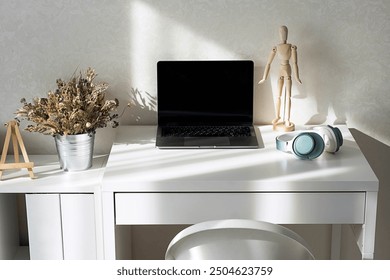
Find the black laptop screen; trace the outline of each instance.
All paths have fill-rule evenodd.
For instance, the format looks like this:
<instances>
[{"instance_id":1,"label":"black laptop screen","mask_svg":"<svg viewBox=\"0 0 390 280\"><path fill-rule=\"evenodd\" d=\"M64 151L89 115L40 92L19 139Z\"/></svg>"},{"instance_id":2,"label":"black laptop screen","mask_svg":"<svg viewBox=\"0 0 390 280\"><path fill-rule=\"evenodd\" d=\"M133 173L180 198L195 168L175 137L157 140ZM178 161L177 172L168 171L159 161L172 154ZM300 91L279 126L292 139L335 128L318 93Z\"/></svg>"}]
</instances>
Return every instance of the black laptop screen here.
<instances>
[{"instance_id":1,"label":"black laptop screen","mask_svg":"<svg viewBox=\"0 0 390 280\"><path fill-rule=\"evenodd\" d=\"M158 119L159 125L176 124L224 124L228 123L233 124L251 124L253 120L253 70L254 66L252 61L234 60L236 61L159 61L157 65L157 87L158 109Z\"/></svg>"}]
</instances>

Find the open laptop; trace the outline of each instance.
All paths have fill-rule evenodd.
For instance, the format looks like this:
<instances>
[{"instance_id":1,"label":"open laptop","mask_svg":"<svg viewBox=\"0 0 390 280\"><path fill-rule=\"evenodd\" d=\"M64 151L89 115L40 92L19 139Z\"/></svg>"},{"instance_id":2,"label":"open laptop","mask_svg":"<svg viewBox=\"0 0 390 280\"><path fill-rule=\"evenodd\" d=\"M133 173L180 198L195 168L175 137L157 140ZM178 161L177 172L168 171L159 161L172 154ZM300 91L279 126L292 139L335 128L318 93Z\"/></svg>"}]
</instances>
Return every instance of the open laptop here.
<instances>
[{"instance_id":1,"label":"open laptop","mask_svg":"<svg viewBox=\"0 0 390 280\"><path fill-rule=\"evenodd\" d=\"M249 60L216 61L202 60L200 61L158 61L157 66L157 83L158 125L156 146L160 148L257 148L258 144L253 125L253 92L254 62Z\"/></svg>"}]
</instances>

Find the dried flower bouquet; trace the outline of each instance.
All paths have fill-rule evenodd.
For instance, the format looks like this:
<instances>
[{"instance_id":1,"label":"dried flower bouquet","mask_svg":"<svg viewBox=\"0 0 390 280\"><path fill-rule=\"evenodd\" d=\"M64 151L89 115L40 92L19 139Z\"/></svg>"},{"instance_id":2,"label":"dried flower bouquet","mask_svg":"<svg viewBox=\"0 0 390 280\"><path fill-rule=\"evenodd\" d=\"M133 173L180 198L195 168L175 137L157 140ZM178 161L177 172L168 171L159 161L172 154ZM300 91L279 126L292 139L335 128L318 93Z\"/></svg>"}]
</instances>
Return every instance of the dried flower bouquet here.
<instances>
[{"instance_id":1,"label":"dried flower bouquet","mask_svg":"<svg viewBox=\"0 0 390 280\"><path fill-rule=\"evenodd\" d=\"M56 80L58 88L54 91L49 91L47 98L34 98L32 103L28 103L24 98L20 101L24 105L15 112L17 116L35 123L35 125L28 125L26 129L31 132L39 132L48 135L72 135L88 133L88 134L95 133L96 129L104 127L109 123L114 127L118 126L117 118L119 114L112 114L117 108L119 104L119 100L105 100L105 92L109 85L105 82L94 84L94 80L97 75L94 69L88 68L85 72L85 78L81 72L77 77L73 74L72 78L67 83L60 79Z\"/></svg>"}]
</instances>

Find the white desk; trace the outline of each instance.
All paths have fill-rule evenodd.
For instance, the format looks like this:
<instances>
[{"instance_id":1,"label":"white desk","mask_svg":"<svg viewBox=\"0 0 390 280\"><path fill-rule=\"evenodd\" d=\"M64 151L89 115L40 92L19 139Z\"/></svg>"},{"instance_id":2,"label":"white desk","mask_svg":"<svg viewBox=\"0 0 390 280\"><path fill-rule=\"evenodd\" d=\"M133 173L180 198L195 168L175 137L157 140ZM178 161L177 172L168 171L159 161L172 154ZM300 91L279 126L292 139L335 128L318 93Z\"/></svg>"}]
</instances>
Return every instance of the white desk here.
<instances>
[{"instance_id":1,"label":"white desk","mask_svg":"<svg viewBox=\"0 0 390 280\"><path fill-rule=\"evenodd\" d=\"M112 148L103 178L102 189L102 199L104 246L104 258L115 259L115 225L166 224L191 224L207 220L230 218L246 218L282 224L333 224L332 257L337 258L339 254L341 224L352 224L363 259L373 259L374 251L378 180L345 125L340 127L344 137L344 144L337 154L326 154L313 161L298 160L294 156L280 152L275 149L275 135L270 126L259 127L258 139L264 144L264 148L251 150L240 149L206 150L161 150L155 147L156 126L126 126L118 128L116 140Z\"/></svg>"},{"instance_id":2,"label":"white desk","mask_svg":"<svg viewBox=\"0 0 390 280\"><path fill-rule=\"evenodd\" d=\"M94 158L92 168L86 171L78 172L65 172L60 169L57 155L44 155L36 156L32 155L29 159L35 163L34 172L38 179L30 179L26 169L4 171L3 179L0 183L0 200L6 204L6 208L0 207L4 212L0 213L0 235L9 238L0 243L0 250L4 250L0 256L9 259L19 254L19 235L15 239L14 235L18 235L17 228L16 202L12 195L19 193L25 194L27 215L29 242L29 252L26 256L35 259L95 259L102 258L102 236L100 186L107 157L106 156ZM13 202L9 202L11 198Z\"/></svg>"}]
</instances>

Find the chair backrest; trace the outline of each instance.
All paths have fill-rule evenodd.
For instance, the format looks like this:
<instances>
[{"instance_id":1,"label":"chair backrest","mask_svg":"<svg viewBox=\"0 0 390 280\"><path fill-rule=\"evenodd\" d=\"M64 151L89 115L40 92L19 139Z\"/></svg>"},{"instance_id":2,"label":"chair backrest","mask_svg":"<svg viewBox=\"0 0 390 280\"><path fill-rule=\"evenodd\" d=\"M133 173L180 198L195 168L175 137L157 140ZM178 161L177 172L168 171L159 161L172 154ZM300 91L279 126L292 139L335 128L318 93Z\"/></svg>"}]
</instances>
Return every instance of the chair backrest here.
<instances>
[{"instance_id":1,"label":"chair backrest","mask_svg":"<svg viewBox=\"0 0 390 280\"><path fill-rule=\"evenodd\" d=\"M170 260L248 260L291 260L296 259L303 260L314 259L313 255L309 249L305 241L296 233L282 226L266 222L240 219L232 219L230 220L220 220L203 222L191 226L178 233L171 241L166 252L165 259Z\"/></svg>"}]
</instances>

